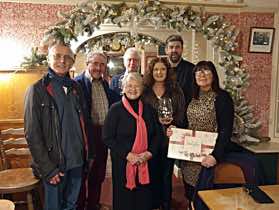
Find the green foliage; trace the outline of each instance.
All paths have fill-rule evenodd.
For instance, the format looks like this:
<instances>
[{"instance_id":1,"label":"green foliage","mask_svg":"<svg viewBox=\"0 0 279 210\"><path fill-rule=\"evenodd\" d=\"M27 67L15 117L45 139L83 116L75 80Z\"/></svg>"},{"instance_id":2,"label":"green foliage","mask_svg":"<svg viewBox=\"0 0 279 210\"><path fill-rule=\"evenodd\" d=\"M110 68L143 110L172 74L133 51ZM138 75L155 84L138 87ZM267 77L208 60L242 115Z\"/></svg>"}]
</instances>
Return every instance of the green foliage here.
<instances>
[{"instance_id":1,"label":"green foliage","mask_svg":"<svg viewBox=\"0 0 279 210\"><path fill-rule=\"evenodd\" d=\"M241 57L236 54L237 43L236 39L238 35L239 31L235 26L225 20L223 16L215 15L205 17L202 11L194 11L190 6L168 7L156 0L154 1L139 1L139 3L129 6L124 3L109 5L90 1L79 5L67 13L58 13L62 20L54 26L49 29L45 34L45 40L53 40L65 43L69 43L73 40L77 40L77 36L86 34L90 36L104 23L112 23L120 27L127 25L133 30L143 25L148 25L154 27L155 29L164 28L174 29L178 31L185 31L194 30L202 33L207 39L212 41L213 47L220 49L221 53L220 64L224 70L226 76L225 87L231 94L235 103L236 109L236 116L235 133L240 136L249 133L251 129L256 130L260 127L260 123L255 120L252 113L252 110L247 101L242 95L243 91L248 85L248 80L249 76L246 72L244 68L240 66ZM25 58L24 65L39 65L44 62L44 58L37 54L37 50L33 48L31 58ZM87 47L102 46L111 40L111 37L107 37L101 36L101 39L91 43L87 43ZM137 34L131 36L135 38L129 40L123 37L119 40L126 40L126 44L131 41L144 41L144 39Z\"/></svg>"},{"instance_id":2,"label":"green foliage","mask_svg":"<svg viewBox=\"0 0 279 210\"><path fill-rule=\"evenodd\" d=\"M40 66L46 66L47 64L47 60L46 55L38 54L38 48L33 48L31 49L31 53L30 57L24 57L24 61L22 62L21 67L25 68L26 69L30 69Z\"/></svg>"}]
</instances>

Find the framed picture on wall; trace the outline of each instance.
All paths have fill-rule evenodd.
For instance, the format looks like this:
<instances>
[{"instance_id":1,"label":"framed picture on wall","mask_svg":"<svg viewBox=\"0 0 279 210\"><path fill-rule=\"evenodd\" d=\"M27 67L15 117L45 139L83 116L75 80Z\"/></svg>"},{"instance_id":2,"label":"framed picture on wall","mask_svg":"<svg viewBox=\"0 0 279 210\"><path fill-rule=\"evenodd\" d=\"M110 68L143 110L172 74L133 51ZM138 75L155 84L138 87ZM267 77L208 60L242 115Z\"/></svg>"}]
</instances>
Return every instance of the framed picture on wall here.
<instances>
[{"instance_id":1,"label":"framed picture on wall","mask_svg":"<svg viewBox=\"0 0 279 210\"><path fill-rule=\"evenodd\" d=\"M157 53L155 52L144 52L144 56L142 58L141 73L143 74L148 71L148 66L151 61L152 60L157 57Z\"/></svg>"},{"instance_id":2,"label":"framed picture on wall","mask_svg":"<svg viewBox=\"0 0 279 210\"><path fill-rule=\"evenodd\" d=\"M166 56L165 49L166 45L164 44L162 44L158 46L158 56Z\"/></svg>"},{"instance_id":3,"label":"framed picture on wall","mask_svg":"<svg viewBox=\"0 0 279 210\"><path fill-rule=\"evenodd\" d=\"M266 28L256 27L252 27L250 31L249 50L250 53L271 53L273 44L274 34L275 29L273 28Z\"/></svg>"}]
</instances>

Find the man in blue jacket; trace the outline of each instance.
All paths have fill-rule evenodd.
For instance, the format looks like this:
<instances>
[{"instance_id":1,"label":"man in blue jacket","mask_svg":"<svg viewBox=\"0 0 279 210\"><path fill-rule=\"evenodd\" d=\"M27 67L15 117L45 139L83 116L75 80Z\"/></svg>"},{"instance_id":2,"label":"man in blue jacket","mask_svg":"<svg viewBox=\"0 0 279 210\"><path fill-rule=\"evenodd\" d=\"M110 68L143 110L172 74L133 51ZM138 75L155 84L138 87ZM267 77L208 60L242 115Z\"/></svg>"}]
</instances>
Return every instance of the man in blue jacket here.
<instances>
[{"instance_id":1,"label":"man in blue jacket","mask_svg":"<svg viewBox=\"0 0 279 210\"><path fill-rule=\"evenodd\" d=\"M93 142L96 149L96 155L93 164L89 167L87 176L85 180L86 182L88 179L88 189L87 198L81 199L86 202L81 202L79 209L94 210L100 209L100 198L102 183L105 178L106 167L107 157L108 150L103 143L101 138L102 136L102 129L106 115L111 104L119 100L120 100L120 96L109 88L108 83L104 80L103 76L105 73L107 66L107 57L104 53L96 52L92 52L87 55L87 67L85 71L74 79L81 85L83 90L84 96L87 103L87 107L88 113L91 117L93 134L93 138L89 140L89 145Z\"/></svg>"},{"instance_id":2,"label":"man in blue jacket","mask_svg":"<svg viewBox=\"0 0 279 210\"><path fill-rule=\"evenodd\" d=\"M88 150L87 138L88 132L87 125L90 125L89 118L86 114L86 106L81 89L77 82L71 79L69 75L69 71L75 61L75 57L70 47L64 44L56 44L50 48L48 56L48 73L28 89L25 100L24 118L25 136L32 155L33 162L32 167L35 175L42 180L44 187L44 210L76 210L77 202L81 186L83 168L86 162L86 157L92 156L87 152L93 152Z\"/></svg>"}]
</instances>

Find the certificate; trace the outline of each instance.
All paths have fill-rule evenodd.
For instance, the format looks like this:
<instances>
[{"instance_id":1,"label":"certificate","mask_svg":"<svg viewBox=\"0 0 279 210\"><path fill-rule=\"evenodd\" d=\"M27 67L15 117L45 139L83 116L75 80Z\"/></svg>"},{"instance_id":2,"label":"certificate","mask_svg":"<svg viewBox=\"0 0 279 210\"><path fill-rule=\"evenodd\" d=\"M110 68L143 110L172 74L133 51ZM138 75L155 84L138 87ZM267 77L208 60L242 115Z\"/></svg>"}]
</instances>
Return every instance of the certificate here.
<instances>
[{"instance_id":1,"label":"certificate","mask_svg":"<svg viewBox=\"0 0 279 210\"><path fill-rule=\"evenodd\" d=\"M213 151L216 141L218 134L213 132L197 131L190 130L186 129L172 128L173 133L169 140L168 155L169 158L179 159L183 160L187 160L197 162L201 162L203 157L209 154Z\"/></svg>"}]
</instances>

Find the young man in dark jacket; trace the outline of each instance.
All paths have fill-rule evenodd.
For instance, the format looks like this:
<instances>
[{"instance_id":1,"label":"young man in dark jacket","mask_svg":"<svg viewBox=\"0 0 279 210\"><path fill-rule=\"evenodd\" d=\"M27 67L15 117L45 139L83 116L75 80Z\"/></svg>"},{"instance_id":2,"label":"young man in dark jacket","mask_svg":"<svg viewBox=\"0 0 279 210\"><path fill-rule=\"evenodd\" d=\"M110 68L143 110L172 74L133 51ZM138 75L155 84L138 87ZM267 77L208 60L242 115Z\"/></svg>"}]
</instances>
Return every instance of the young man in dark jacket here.
<instances>
[{"instance_id":1,"label":"young man in dark jacket","mask_svg":"<svg viewBox=\"0 0 279 210\"><path fill-rule=\"evenodd\" d=\"M176 74L177 81L179 85L182 89L184 94L186 104L189 104L190 101L192 96L193 76L193 72L194 64L182 58L183 48L183 40L181 36L177 35L172 35L167 38L165 51L167 55L172 68L175 70Z\"/></svg>"},{"instance_id":2,"label":"young man in dark jacket","mask_svg":"<svg viewBox=\"0 0 279 210\"><path fill-rule=\"evenodd\" d=\"M93 135L94 142L96 149L96 156L93 163L90 167L86 178L88 181L88 189L87 198L81 198L81 204L78 209L81 210L85 209L88 210L96 210L100 209L100 200L101 190L102 184L105 178L107 157L108 153L108 149L103 143L101 138L102 134L102 129L104 124L104 120L107 114L108 110L112 103L120 100L120 96L109 88L108 84L103 77L105 73L107 66L107 57L105 54L98 52L92 52L87 55L87 67L85 71L74 79L81 85L87 103L88 111L88 115L91 116L91 123L92 121L91 130L93 131ZM89 138L89 142L93 141Z\"/></svg>"},{"instance_id":3,"label":"young man in dark jacket","mask_svg":"<svg viewBox=\"0 0 279 210\"><path fill-rule=\"evenodd\" d=\"M45 196L45 210L72 210L76 209L76 205L79 194L82 181L82 174L85 163L88 156L87 131L86 126L89 124L82 92L78 84L69 77L69 71L75 60L74 55L69 46L62 44L56 44L49 49L48 60L49 66L47 74L28 89L25 100L24 120L25 134L33 159L33 168L36 175L41 178L44 186Z\"/></svg>"}]
</instances>

